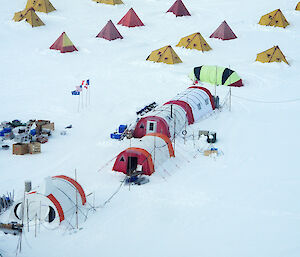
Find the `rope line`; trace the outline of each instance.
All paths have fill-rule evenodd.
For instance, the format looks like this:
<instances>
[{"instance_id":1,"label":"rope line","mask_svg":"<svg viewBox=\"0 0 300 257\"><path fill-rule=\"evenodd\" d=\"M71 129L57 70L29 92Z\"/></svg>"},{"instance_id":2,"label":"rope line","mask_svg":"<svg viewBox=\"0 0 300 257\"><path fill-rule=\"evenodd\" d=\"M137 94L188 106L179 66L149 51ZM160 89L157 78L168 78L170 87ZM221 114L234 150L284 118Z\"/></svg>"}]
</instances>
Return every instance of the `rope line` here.
<instances>
[{"instance_id":1,"label":"rope line","mask_svg":"<svg viewBox=\"0 0 300 257\"><path fill-rule=\"evenodd\" d=\"M248 101L262 103L270 104L281 103L299 102L300 100L300 98L291 99L287 100L277 101L265 101L261 100L253 99L248 98L234 95L231 96Z\"/></svg>"}]
</instances>

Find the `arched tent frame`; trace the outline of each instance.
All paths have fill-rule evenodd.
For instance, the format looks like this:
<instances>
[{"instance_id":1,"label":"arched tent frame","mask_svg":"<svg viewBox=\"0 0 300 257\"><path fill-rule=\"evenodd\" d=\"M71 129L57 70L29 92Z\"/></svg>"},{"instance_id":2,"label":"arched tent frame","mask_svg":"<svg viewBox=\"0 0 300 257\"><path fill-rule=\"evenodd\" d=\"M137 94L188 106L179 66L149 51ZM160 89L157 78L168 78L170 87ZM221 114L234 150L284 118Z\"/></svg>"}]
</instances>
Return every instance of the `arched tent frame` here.
<instances>
[{"instance_id":1,"label":"arched tent frame","mask_svg":"<svg viewBox=\"0 0 300 257\"><path fill-rule=\"evenodd\" d=\"M59 176L47 177L44 184L36 190L26 193L24 198L16 202L9 217L14 221L20 222L23 215L23 221L27 224L38 221L50 228L54 228L61 224L62 221L74 228L75 224L75 212L77 208L79 215L79 219L81 220L86 217L84 211L86 204L86 196L84 190L78 182L71 178L60 174Z\"/></svg>"},{"instance_id":2,"label":"arched tent frame","mask_svg":"<svg viewBox=\"0 0 300 257\"><path fill-rule=\"evenodd\" d=\"M130 158L136 158L136 167L132 167L134 171L139 164L142 168L142 174L151 176L155 171L155 167L161 166L164 162L172 157L175 157L174 150L171 142L169 138L165 135L157 133L151 133L153 134L148 134L141 139L137 139L132 142L133 147L128 148L120 153L117 157L113 167L113 171L121 172L127 175L130 175L131 168L130 165Z\"/></svg>"}]
</instances>

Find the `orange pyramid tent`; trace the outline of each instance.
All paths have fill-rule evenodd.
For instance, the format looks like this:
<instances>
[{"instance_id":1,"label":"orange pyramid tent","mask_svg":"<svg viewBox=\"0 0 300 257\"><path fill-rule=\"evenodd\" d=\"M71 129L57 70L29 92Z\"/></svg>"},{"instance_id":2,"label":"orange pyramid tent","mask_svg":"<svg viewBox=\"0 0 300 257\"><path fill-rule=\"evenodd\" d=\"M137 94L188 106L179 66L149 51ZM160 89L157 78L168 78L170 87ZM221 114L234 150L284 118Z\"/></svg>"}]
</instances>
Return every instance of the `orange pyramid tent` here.
<instances>
[{"instance_id":1,"label":"orange pyramid tent","mask_svg":"<svg viewBox=\"0 0 300 257\"><path fill-rule=\"evenodd\" d=\"M288 21L286 19L280 9L276 9L278 10L275 10L262 16L258 24L267 26L282 27L284 28L289 25Z\"/></svg>"},{"instance_id":2,"label":"orange pyramid tent","mask_svg":"<svg viewBox=\"0 0 300 257\"><path fill-rule=\"evenodd\" d=\"M212 50L211 48L199 32L198 32L182 38L176 46L178 47L182 47L190 49L196 49L203 52L206 51Z\"/></svg>"},{"instance_id":3,"label":"orange pyramid tent","mask_svg":"<svg viewBox=\"0 0 300 257\"><path fill-rule=\"evenodd\" d=\"M19 22L23 20L24 20L30 24L31 24L32 27L36 27L45 25L35 12L36 11L32 8L28 8L30 9L25 9L22 11L15 13L13 19L14 21Z\"/></svg>"},{"instance_id":4,"label":"orange pyramid tent","mask_svg":"<svg viewBox=\"0 0 300 257\"><path fill-rule=\"evenodd\" d=\"M69 38L65 32L63 32L60 37L56 40L50 48L50 49L57 50L58 50L62 53L77 51L78 51L77 49Z\"/></svg>"},{"instance_id":5,"label":"orange pyramid tent","mask_svg":"<svg viewBox=\"0 0 300 257\"><path fill-rule=\"evenodd\" d=\"M299 1L295 9L295 10L300 11L300 3Z\"/></svg>"},{"instance_id":6,"label":"orange pyramid tent","mask_svg":"<svg viewBox=\"0 0 300 257\"><path fill-rule=\"evenodd\" d=\"M26 8L31 8L31 7L35 9L35 11L40 12L48 13L56 10L49 0L28 0L26 6Z\"/></svg>"},{"instance_id":7,"label":"orange pyramid tent","mask_svg":"<svg viewBox=\"0 0 300 257\"><path fill-rule=\"evenodd\" d=\"M162 62L167 64L171 64L182 63L181 59L179 57L170 45L163 47L154 51L148 56L146 60L156 62Z\"/></svg>"},{"instance_id":8,"label":"orange pyramid tent","mask_svg":"<svg viewBox=\"0 0 300 257\"><path fill-rule=\"evenodd\" d=\"M282 61L288 64L289 64L286 59L285 57L278 46L275 46L265 51L258 54L257 55L256 61L262 62L263 63L278 62L282 62Z\"/></svg>"}]
</instances>

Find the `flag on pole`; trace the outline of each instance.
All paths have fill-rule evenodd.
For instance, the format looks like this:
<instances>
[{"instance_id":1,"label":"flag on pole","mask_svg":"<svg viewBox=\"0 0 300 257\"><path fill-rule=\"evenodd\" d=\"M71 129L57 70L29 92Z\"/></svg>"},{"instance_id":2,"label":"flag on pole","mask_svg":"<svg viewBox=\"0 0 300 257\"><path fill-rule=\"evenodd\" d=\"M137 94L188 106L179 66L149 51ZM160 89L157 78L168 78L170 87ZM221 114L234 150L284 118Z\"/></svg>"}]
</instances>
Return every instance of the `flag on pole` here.
<instances>
[{"instance_id":1,"label":"flag on pole","mask_svg":"<svg viewBox=\"0 0 300 257\"><path fill-rule=\"evenodd\" d=\"M73 94L71 95L80 95L80 92L75 90L70 92Z\"/></svg>"},{"instance_id":2,"label":"flag on pole","mask_svg":"<svg viewBox=\"0 0 300 257\"><path fill-rule=\"evenodd\" d=\"M91 84L89 84L89 80L90 79L86 80L86 83L84 87L87 89L89 88L87 87Z\"/></svg>"},{"instance_id":3,"label":"flag on pole","mask_svg":"<svg viewBox=\"0 0 300 257\"><path fill-rule=\"evenodd\" d=\"M86 80L83 80L81 85L83 86L85 81Z\"/></svg>"}]
</instances>

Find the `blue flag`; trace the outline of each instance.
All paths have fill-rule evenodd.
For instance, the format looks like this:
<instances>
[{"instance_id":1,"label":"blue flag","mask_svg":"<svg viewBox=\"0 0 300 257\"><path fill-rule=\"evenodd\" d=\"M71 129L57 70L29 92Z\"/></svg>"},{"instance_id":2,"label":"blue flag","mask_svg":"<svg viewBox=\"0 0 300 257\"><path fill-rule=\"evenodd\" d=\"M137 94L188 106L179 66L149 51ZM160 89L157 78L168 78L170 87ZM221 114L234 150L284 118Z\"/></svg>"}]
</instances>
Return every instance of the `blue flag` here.
<instances>
[{"instance_id":1,"label":"blue flag","mask_svg":"<svg viewBox=\"0 0 300 257\"><path fill-rule=\"evenodd\" d=\"M75 90L70 92L73 94L71 95L80 95L80 92Z\"/></svg>"}]
</instances>

